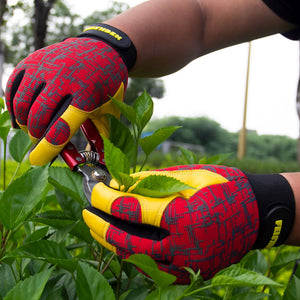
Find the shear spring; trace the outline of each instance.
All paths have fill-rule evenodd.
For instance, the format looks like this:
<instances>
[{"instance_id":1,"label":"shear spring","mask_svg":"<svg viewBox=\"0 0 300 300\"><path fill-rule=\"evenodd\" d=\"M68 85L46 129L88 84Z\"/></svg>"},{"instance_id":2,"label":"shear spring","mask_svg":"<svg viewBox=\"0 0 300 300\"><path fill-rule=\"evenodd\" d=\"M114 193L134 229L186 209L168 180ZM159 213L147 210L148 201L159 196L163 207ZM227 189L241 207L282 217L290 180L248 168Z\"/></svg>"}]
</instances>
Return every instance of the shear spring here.
<instances>
[{"instance_id":1,"label":"shear spring","mask_svg":"<svg viewBox=\"0 0 300 300\"><path fill-rule=\"evenodd\" d=\"M81 156L85 159L86 164L90 164L95 166L95 165L99 164L100 156L97 152L91 151L80 151Z\"/></svg>"}]
</instances>

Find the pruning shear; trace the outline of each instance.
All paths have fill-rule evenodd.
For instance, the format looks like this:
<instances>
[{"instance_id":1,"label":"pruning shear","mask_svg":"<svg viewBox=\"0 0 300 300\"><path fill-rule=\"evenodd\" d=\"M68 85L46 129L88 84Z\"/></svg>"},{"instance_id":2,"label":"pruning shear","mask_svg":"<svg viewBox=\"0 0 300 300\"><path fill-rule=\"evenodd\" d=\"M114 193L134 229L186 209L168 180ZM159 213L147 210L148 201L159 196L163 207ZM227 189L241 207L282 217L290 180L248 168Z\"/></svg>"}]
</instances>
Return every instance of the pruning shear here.
<instances>
[{"instance_id":1,"label":"pruning shear","mask_svg":"<svg viewBox=\"0 0 300 300\"><path fill-rule=\"evenodd\" d=\"M65 147L60 154L71 170L80 173L83 177L83 190L86 197L89 203L91 204L91 194L94 186L100 182L102 182L108 185L111 179L111 176L108 171L105 165L104 156L104 146L102 138L98 132L95 126L91 120L87 119L81 126L81 130L88 142L90 147L90 151L78 151L72 142L68 142L68 143Z\"/></svg>"}]
</instances>

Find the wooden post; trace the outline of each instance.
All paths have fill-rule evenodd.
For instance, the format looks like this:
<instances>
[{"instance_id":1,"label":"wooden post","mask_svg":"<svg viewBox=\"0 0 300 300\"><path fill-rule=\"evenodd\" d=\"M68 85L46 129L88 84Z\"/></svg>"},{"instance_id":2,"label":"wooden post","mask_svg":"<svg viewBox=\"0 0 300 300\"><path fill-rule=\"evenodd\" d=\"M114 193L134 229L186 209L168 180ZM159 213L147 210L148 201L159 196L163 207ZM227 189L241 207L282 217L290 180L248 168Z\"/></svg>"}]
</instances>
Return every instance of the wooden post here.
<instances>
[{"instance_id":1,"label":"wooden post","mask_svg":"<svg viewBox=\"0 0 300 300\"><path fill-rule=\"evenodd\" d=\"M245 96L244 103L243 122L242 128L240 131L239 136L238 151L237 155L238 159L241 159L245 157L246 153L246 133L247 135L246 128L247 106L248 98L248 96L249 78L250 70L251 48L251 42L249 42L248 53L247 72L246 81Z\"/></svg>"}]
</instances>

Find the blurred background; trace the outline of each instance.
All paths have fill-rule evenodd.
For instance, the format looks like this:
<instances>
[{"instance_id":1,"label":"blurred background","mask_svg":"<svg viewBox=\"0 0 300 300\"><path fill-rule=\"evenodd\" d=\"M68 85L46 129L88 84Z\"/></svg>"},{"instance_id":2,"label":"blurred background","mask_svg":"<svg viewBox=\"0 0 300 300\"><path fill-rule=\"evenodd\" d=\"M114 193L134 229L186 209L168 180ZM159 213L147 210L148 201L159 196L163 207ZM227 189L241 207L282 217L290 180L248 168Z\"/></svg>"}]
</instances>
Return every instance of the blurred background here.
<instances>
[{"instance_id":1,"label":"blurred background","mask_svg":"<svg viewBox=\"0 0 300 300\"><path fill-rule=\"evenodd\" d=\"M228 152L236 156L238 147L239 133L243 126L246 83L248 83L248 94L247 117L244 129L247 139L245 155L250 158L278 160L282 162L297 162L299 124L296 106L299 75L299 42L289 40L280 35L276 35L251 42L251 50L249 62L249 42L218 51L197 59L181 70L171 75L154 79L130 79L126 100L129 104L145 89L153 98L155 103L153 120L146 130L153 131L161 126L170 125L180 125L184 127L171 137L171 141L198 145L202 150L198 155L211 155ZM16 64L34 50L59 41L68 36L75 36L83 30L84 26L105 20L143 1L139 0L117 1L75 0L62 1L56 0L14 1L0 0L1 29L0 34L0 76L4 88L9 75Z\"/></svg>"}]
</instances>

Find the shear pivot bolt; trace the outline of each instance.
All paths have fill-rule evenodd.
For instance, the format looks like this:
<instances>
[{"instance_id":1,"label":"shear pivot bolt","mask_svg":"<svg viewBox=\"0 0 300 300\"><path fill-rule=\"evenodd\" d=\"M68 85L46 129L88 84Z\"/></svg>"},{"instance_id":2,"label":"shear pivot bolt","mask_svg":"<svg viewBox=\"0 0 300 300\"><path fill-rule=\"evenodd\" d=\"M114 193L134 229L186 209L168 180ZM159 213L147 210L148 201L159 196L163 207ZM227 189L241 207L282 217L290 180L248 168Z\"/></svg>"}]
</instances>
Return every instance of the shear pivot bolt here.
<instances>
[{"instance_id":1,"label":"shear pivot bolt","mask_svg":"<svg viewBox=\"0 0 300 300\"><path fill-rule=\"evenodd\" d=\"M106 180L106 174L101 170L93 170L91 174L94 179L100 182L102 182Z\"/></svg>"}]
</instances>

